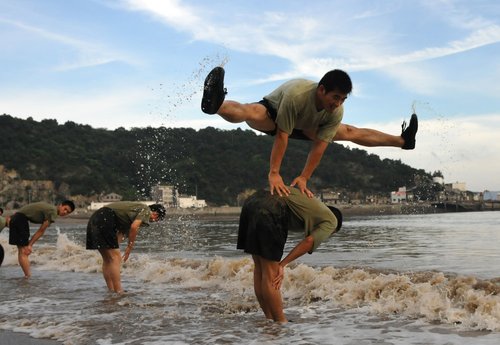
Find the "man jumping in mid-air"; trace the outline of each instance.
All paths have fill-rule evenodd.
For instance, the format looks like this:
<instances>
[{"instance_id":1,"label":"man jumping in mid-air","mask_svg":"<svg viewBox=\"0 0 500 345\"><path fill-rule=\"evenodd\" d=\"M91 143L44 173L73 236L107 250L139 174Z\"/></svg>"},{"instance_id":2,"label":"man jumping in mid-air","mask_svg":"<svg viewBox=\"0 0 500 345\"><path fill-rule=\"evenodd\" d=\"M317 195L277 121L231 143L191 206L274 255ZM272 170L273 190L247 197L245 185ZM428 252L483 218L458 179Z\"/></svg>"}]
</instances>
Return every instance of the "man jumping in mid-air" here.
<instances>
[{"instance_id":1,"label":"man jumping in mid-air","mask_svg":"<svg viewBox=\"0 0 500 345\"><path fill-rule=\"evenodd\" d=\"M352 83L348 74L340 69L327 72L319 82L302 79L296 79L286 82L256 103L242 104L235 101L225 100L224 76L225 72L222 67L215 67L205 79L203 97L201 105L202 111L208 114L217 114L226 120L233 123L245 122L252 128L275 137L270 160L270 168L268 177L271 193L275 192L280 195L289 195L290 189L284 183L280 173L281 163L287 147L289 138L308 140L312 141L312 146L301 174L292 181L291 186L297 186L301 192L312 198L313 194L307 187L307 183L319 163L328 144L333 141L350 141L363 146L393 146L408 150L414 149L418 123L417 114L412 115L408 126L403 122L401 135L392 135L369 128L359 128L341 123L343 116L343 104L352 90Z\"/></svg>"}]
</instances>

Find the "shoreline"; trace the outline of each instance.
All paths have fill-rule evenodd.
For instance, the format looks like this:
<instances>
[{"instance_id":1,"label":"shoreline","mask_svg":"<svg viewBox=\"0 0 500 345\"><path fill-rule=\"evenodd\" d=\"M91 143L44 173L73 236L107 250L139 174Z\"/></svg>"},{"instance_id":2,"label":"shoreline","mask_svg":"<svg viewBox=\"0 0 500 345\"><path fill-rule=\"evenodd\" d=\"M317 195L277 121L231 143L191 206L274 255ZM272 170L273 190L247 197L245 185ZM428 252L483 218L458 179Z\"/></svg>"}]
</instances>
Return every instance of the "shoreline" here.
<instances>
[{"instance_id":1,"label":"shoreline","mask_svg":"<svg viewBox=\"0 0 500 345\"><path fill-rule=\"evenodd\" d=\"M354 217L369 216L416 214L429 214L453 212L444 210L428 204L384 204L382 205L331 205L340 209L345 218ZM214 218L221 219L225 218L229 219L238 218L241 211L241 207L204 207L206 208L192 209L167 208L167 219L187 217L200 218ZM73 213L66 217L60 217L55 222L68 223L79 223L86 222L94 211L90 211L83 209L78 209ZM498 209L491 210L488 209L479 211L497 211Z\"/></svg>"}]
</instances>

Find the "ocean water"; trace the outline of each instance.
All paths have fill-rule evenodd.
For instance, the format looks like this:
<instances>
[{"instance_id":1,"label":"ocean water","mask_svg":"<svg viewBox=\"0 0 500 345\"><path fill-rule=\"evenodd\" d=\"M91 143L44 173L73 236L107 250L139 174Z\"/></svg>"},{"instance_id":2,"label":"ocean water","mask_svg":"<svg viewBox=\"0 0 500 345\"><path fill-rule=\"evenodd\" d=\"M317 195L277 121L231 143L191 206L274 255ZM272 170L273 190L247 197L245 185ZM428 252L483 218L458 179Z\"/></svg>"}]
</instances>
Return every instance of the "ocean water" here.
<instances>
[{"instance_id":1,"label":"ocean water","mask_svg":"<svg viewBox=\"0 0 500 345\"><path fill-rule=\"evenodd\" d=\"M6 250L6 258L0 270L0 329L26 333L32 337L54 339L66 344L382 344L500 344L500 212L473 212L424 215L384 216L346 219L342 230L311 255L305 255L287 269L282 289L286 313L291 322L284 326L265 321L253 294L252 262L249 256L235 249L238 219L204 219L177 218L140 230L136 247L122 271L122 281L127 293L121 296L108 292L102 277L98 252L84 249L86 224L55 223L36 245L31 257L33 277L26 281L17 265L16 250L7 244L8 229L0 233L0 242ZM303 234L290 232L287 250L301 240Z\"/></svg>"}]
</instances>

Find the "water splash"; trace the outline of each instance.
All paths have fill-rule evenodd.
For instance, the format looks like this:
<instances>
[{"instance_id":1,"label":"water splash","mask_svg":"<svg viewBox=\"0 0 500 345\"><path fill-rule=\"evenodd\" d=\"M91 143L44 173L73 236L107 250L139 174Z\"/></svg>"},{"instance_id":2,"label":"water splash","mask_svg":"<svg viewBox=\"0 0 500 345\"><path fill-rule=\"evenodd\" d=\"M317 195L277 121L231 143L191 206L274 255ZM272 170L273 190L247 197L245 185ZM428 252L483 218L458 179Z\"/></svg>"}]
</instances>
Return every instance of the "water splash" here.
<instances>
[{"instance_id":1,"label":"water splash","mask_svg":"<svg viewBox=\"0 0 500 345\"><path fill-rule=\"evenodd\" d=\"M162 83L155 89L151 89L158 92L157 103L154 107L154 111L149 114L158 116L163 126L170 127L172 119L175 119L184 106L191 104L196 97L202 95L204 79L211 69L216 66L224 66L229 62L229 58L227 54L218 53L213 56L206 56L199 62L197 67L192 71L187 79L178 83L174 82L168 84Z\"/></svg>"},{"instance_id":2,"label":"water splash","mask_svg":"<svg viewBox=\"0 0 500 345\"><path fill-rule=\"evenodd\" d=\"M420 119L422 119L421 114L423 113L429 120L419 124L419 132L425 132L427 135L439 140L439 142L431 154L436 160L436 166L444 173L445 177L455 174L456 163L463 164L466 160L462 152L457 152L456 147L452 144L456 139L457 132L463 136L467 134L459 128L459 125L448 116L438 111L428 102L419 100L415 100L412 105L413 112L418 114Z\"/></svg>"},{"instance_id":3,"label":"water splash","mask_svg":"<svg viewBox=\"0 0 500 345\"><path fill-rule=\"evenodd\" d=\"M200 61L197 68L192 71L188 79L179 83L160 83L158 88L153 88L152 91L159 91L157 104L151 105L153 109L149 114L159 118L162 127L148 130L147 135L137 135L137 150L132 162L135 167L136 182L135 186L137 198L149 199L151 187L161 184L172 185L182 190L189 188L186 181L176 173L174 166L189 157L189 153L185 152L182 143L185 139L181 137L172 138L172 133L168 130L174 119L178 117L183 107L192 103L194 98L202 92L204 79L208 73L213 67L226 65L230 59L227 55L218 53L213 56L207 56ZM164 152L174 152L172 161L166 161Z\"/></svg>"}]
</instances>

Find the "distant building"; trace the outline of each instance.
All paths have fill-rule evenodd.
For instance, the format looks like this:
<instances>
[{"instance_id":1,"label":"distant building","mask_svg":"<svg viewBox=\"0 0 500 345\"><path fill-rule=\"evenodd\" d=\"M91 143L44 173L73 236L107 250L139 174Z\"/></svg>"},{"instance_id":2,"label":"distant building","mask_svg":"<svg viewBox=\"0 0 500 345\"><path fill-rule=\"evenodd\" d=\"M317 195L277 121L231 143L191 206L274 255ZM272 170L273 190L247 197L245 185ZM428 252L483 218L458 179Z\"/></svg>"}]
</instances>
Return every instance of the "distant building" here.
<instances>
[{"instance_id":1,"label":"distant building","mask_svg":"<svg viewBox=\"0 0 500 345\"><path fill-rule=\"evenodd\" d=\"M466 191L466 183L464 182L457 182L449 184L449 185L453 191Z\"/></svg>"},{"instance_id":2,"label":"distant building","mask_svg":"<svg viewBox=\"0 0 500 345\"><path fill-rule=\"evenodd\" d=\"M483 196L483 200L486 201L500 201L500 191L484 191Z\"/></svg>"},{"instance_id":3,"label":"distant building","mask_svg":"<svg viewBox=\"0 0 500 345\"><path fill-rule=\"evenodd\" d=\"M435 176L431 179L433 179L433 183L441 185L445 184L444 183L444 178L440 176Z\"/></svg>"},{"instance_id":4,"label":"distant building","mask_svg":"<svg viewBox=\"0 0 500 345\"><path fill-rule=\"evenodd\" d=\"M152 199L159 203L163 204L166 207L174 208L175 207L179 207L178 201L179 195L177 190L174 186L168 185L157 185L151 188L151 193Z\"/></svg>"},{"instance_id":5,"label":"distant building","mask_svg":"<svg viewBox=\"0 0 500 345\"><path fill-rule=\"evenodd\" d=\"M395 204L405 202L407 201L407 194L406 187L401 187L397 190L399 191L395 191L391 192L391 203Z\"/></svg>"},{"instance_id":6,"label":"distant building","mask_svg":"<svg viewBox=\"0 0 500 345\"><path fill-rule=\"evenodd\" d=\"M88 210L93 211L94 211L103 207L111 203L109 202L90 202L92 203L88 206ZM141 203L147 205L149 205L147 206L157 203L154 201L132 201L135 202Z\"/></svg>"},{"instance_id":7,"label":"distant building","mask_svg":"<svg viewBox=\"0 0 500 345\"><path fill-rule=\"evenodd\" d=\"M340 204L341 194L340 192L328 191L322 191L320 194L320 200L325 203L330 204Z\"/></svg>"},{"instance_id":8,"label":"distant building","mask_svg":"<svg viewBox=\"0 0 500 345\"><path fill-rule=\"evenodd\" d=\"M180 196L178 199L178 206L181 208L202 208L207 206L207 204L204 199L203 201L202 199L198 200L196 196Z\"/></svg>"},{"instance_id":9,"label":"distant building","mask_svg":"<svg viewBox=\"0 0 500 345\"><path fill-rule=\"evenodd\" d=\"M121 201L123 197L120 195L116 193L111 193L101 196L100 201L103 202L108 202L106 203L112 202Z\"/></svg>"}]
</instances>

